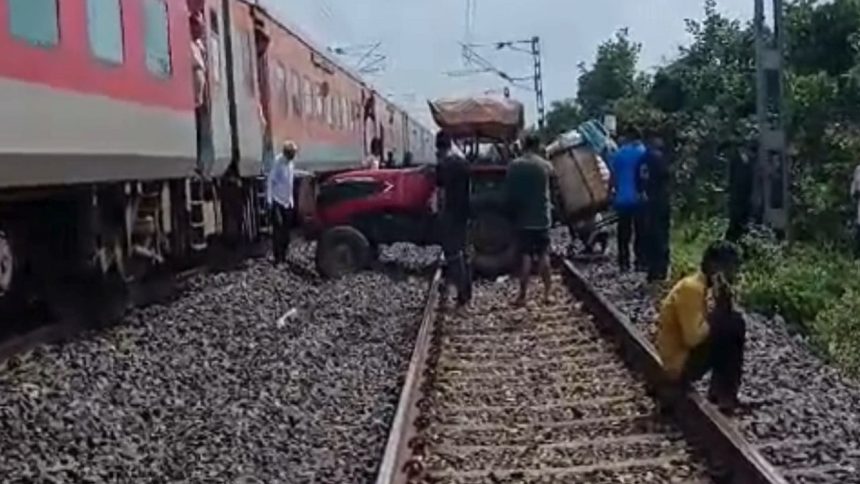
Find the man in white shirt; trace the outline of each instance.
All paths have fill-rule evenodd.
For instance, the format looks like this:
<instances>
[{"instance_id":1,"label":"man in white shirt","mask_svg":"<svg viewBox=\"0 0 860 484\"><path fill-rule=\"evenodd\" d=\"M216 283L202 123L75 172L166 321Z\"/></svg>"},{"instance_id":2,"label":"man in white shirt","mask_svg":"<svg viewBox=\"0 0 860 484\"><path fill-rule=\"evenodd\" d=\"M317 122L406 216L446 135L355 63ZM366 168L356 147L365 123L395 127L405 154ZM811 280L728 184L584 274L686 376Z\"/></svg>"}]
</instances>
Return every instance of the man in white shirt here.
<instances>
[{"instance_id":1,"label":"man in white shirt","mask_svg":"<svg viewBox=\"0 0 860 484\"><path fill-rule=\"evenodd\" d=\"M860 164L855 169L850 190L852 198L855 204L855 210L856 210L854 222L854 251L855 257L860 258Z\"/></svg>"},{"instance_id":2,"label":"man in white shirt","mask_svg":"<svg viewBox=\"0 0 860 484\"><path fill-rule=\"evenodd\" d=\"M272 213L273 237L273 253L275 265L285 261L290 241L290 233L295 223L294 184L294 166L293 161L298 151L296 144L290 141L283 143L282 153L275 159L267 180L267 201Z\"/></svg>"}]
</instances>

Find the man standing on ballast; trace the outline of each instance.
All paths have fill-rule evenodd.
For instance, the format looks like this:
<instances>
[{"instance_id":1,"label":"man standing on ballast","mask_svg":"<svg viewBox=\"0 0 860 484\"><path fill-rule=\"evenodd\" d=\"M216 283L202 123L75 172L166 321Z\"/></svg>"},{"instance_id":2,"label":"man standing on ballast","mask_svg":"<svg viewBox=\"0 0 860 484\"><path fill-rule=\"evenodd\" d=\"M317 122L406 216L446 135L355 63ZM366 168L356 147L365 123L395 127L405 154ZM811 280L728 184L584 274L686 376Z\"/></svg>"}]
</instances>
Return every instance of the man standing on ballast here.
<instances>
[{"instance_id":1,"label":"man standing on ballast","mask_svg":"<svg viewBox=\"0 0 860 484\"><path fill-rule=\"evenodd\" d=\"M516 229L520 263L520 289L514 306L525 306L527 297L527 290L533 262L537 261L539 273L544 283L544 300L549 303L551 291L551 277L549 256L551 217L550 187L554 171L552 164L541 156L540 142L536 135L529 134L524 140L523 147L525 154L513 162L508 169L505 188L508 208L513 217Z\"/></svg>"},{"instance_id":2,"label":"man standing on ballast","mask_svg":"<svg viewBox=\"0 0 860 484\"><path fill-rule=\"evenodd\" d=\"M471 272L466 251L468 224L470 212L470 171L467 161L461 156L452 151L453 145L451 137L441 130L436 136L437 160L437 184L441 191L440 204L440 225L443 251L445 260L445 282L442 286L441 302L443 307L447 304L448 287L453 284L457 289L457 312L465 311L472 297L472 287Z\"/></svg>"}]
</instances>

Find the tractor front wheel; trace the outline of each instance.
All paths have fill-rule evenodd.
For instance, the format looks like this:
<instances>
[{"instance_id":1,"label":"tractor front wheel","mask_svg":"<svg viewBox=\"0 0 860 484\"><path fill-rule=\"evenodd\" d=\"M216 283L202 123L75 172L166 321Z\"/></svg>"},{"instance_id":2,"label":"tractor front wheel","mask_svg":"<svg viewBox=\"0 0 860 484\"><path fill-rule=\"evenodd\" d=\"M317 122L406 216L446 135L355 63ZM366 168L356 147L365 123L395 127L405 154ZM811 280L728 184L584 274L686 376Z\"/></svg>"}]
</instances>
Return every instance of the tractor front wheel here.
<instances>
[{"instance_id":1,"label":"tractor front wheel","mask_svg":"<svg viewBox=\"0 0 860 484\"><path fill-rule=\"evenodd\" d=\"M371 254L371 249L369 241L361 232L350 226L337 226L323 232L317 244L316 255L316 266L319 273L323 276L329 278L337 278L358 272L366 268L370 262Z\"/></svg>"}]
</instances>

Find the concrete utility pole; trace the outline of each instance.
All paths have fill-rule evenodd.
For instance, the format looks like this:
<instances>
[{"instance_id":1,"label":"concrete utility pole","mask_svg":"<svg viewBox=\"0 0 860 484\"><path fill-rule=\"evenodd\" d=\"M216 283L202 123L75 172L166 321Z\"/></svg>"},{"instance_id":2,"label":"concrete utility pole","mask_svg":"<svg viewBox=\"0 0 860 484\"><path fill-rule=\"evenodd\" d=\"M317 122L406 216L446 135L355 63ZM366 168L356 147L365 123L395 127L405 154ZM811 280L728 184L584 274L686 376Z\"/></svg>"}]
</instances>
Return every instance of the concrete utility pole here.
<instances>
[{"instance_id":1,"label":"concrete utility pole","mask_svg":"<svg viewBox=\"0 0 860 484\"><path fill-rule=\"evenodd\" d=\"M790 193L789 189L790 163L787 147L787 137L785 127L784 79L783 62L784 41L783 0L773 0L773 25L767 25L765 15L765 0L755 0L755 15L754 20L756 36L757 120L759 131L759 149L756 170L755 190L753 195L755 216L782 235L787 235L789 224Z\"/></svg>"},{"instance_id":2,"label":"concrete utility pole","mask_svg":"<svg viewBox=\"0 0 860 484\"><path fill-rule=\"evenodd\" d=\"M546 116L545 109L545 104L543 88L542 69L542 64L540 40L539 36L534 36L531 42L532 50L532 54L534 62L534 80L537 108L539 129L543 129L545 125L545 120Z\"/></svg>"}]
</instances>

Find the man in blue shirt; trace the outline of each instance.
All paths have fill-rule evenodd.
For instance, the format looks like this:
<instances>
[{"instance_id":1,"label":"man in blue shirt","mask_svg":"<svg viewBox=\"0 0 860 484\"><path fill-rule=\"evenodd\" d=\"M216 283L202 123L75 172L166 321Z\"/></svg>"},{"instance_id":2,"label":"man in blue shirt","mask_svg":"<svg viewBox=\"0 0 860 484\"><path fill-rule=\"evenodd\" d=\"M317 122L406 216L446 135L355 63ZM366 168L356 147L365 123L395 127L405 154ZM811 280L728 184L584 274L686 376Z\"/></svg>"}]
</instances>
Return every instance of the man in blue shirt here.
<instances>
[{"instance_id":1,"label":"man in blue shirt","mask_svg":"<svg viewBox=\"0 0 860 484\"><path fill-rule=\"evenodd\" d=\"M614 208L618 216L617 234L618 238L618 262L621 270L626 271L630 269L630 245L633 240L637 268L646 268L645 245L645 231L642 207L644 200L643 174L646 149L641 140L641 136L635 128L631 128L626 132L619 150L614 154L611 163L615 191Z\"/></svg>"}]
</instances>

